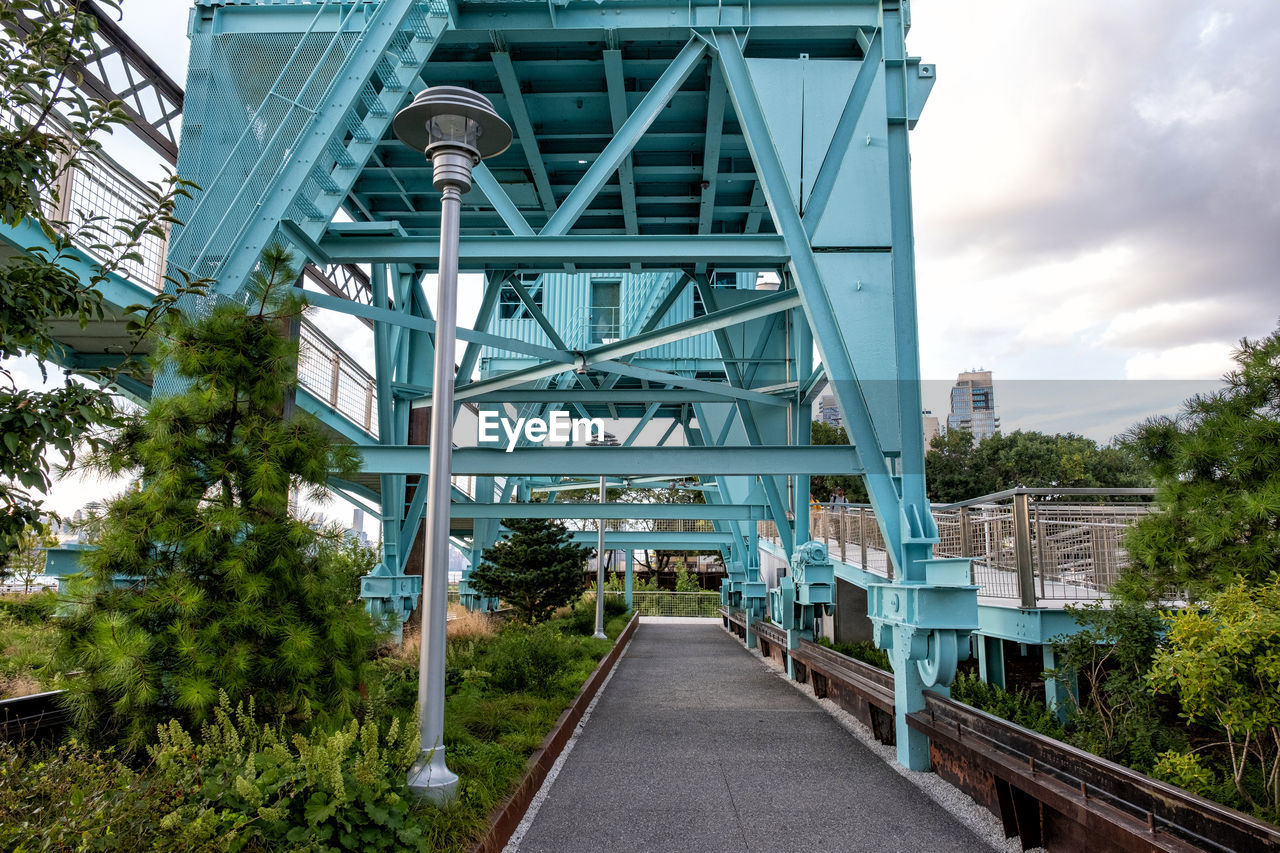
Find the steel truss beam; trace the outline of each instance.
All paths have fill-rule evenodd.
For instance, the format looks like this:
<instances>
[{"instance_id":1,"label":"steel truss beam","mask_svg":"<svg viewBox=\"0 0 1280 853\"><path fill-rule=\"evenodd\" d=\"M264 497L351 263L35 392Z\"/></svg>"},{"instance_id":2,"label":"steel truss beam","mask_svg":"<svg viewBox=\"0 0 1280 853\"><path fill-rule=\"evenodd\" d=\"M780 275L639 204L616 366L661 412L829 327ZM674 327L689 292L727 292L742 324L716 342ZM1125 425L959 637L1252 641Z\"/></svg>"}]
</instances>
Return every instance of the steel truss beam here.
<instances>
[{"instance_id":1,"label":"steel truss beam","mask_svg":"<svg viewBox=\"0 0 1280 853\"><path fill-rule=\"evenodd\" d=\"M852 447L828 446L758 446L754 447L669 447L655 455L652 448L618 447L555 447L519 448L510 452L486 448L456 448L453 453L453 470L457 476L495 476L518 477L541 476L651 476L659 474L674 477L725 475L760 476L802 473L821 474L833 471L862 472ZM370 474L427 474L427 448L412 446L367 446L357 448L363 459L363 470Z\"/></svg>"},{"instance_id":2,"label":"steel truss beam","mask_svg":"<svg viewBox=\"0 0 1280 853\"><path fill-rule=\"evenodd\" d=\"M766 508L756 505L664 504L658 503L571 503L557 501L553 503L499 503L455 502L451 507L451 518L498 519L513 517L549 519L590 519L599 518L623 520L634 519L713 521L717 520L756 521L768 518Z\"/></svg>"},{"instance_id":3,"label":"steel truss beam","mask_svg":"<svg viewBox=\"0 0 1280 853\"><path fill-rule=\"evenodd\" d=\"M461 270L518 269L528 272L560 271L567 262L586 270L619 271L632 263L654 270L691 269L701 262L725 270L759 271L780 269L791 260L785 238L769 235L638 235L626 238L626 254L619 255L619 237L602 235L512 236L465 236L461 237L459 261ZM439 264L439 238L344 235L342 224L334 224L317 244L322 258L333 263L396 263ZM886 252L888 247L870 246L852 251Z\"/></svg>"}]
</instances>

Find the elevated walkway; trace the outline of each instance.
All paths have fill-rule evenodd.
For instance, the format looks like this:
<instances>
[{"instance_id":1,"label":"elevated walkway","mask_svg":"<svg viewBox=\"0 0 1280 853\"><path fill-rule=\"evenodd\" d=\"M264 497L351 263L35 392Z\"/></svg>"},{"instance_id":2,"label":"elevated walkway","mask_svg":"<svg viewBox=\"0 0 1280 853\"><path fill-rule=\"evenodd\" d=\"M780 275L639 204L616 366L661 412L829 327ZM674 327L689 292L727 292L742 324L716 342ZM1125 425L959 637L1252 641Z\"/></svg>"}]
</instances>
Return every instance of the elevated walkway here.
<instances>
[{"instance_id":1,"label":"elevated walkway","mask_svg":"<svg viewBox=\"0 0 1280 853\"><path fill-rule=\"evenodd\" d=\"M642 624L522 839L507 849L527 853L620 850L713 852L803 850L850 851L986 851L992 848L843 729L829 714L769 672L717 624Z\"/></svg>"}]
</instances>

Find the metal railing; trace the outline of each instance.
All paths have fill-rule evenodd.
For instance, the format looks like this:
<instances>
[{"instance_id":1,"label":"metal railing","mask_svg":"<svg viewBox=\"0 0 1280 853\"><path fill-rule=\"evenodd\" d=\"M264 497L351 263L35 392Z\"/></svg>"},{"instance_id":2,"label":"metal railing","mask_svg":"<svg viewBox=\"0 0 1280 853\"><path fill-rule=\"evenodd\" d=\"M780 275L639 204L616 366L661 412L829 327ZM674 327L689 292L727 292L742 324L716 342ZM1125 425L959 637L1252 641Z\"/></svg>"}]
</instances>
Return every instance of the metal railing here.
<instances>
[{"instance_id":1,"label":"metal railing","mask_svg":"<svg viewBox=\"0 0 1280 853\"><path fill-rule=\"evenodd\" d=\"M108 228L118 219L135 219L153 204L154 191L105 154L91 152L81 155L81 167L64 171L59 191L60 205L46 210L46 215L75 229L90 217L103 217L101 228ZM304 318L300 329L298 379L300 385L345 418L373 436L377 436L375 383L373 378L312 323ZM142 260L129 260L120 265L119 273L135 284L157 293L163 290L168 240L144 234L137 251ZM103 250L86 247L81 250L98 261L108 258ZM0 120L11 126L12 118L0 112Z\"/></svg>"},{"instance_id":2,"label":"metal railing","mask_svg":"<svg viewBox=\"0 0 1280 853\"><path fill-rule=\"evenodd\" d=\"M1109 600L1111 588L1129 563L1122 539L1130 526L1154 510L1152 489L1022 489L993 494L954 504L933 506L932 512L941 538L933 550L936 557L972 557L972 577L981 597L1010 600L1023 607L1037 607L1043 603ZM822 504L810 506L810 537L827 543L832 556L886 578L891 576L890 563L873 509L866 505ZM760 539L780 543L774 523L761 521L758 528ZM1111 499L1107 502L1088 502L1092 499Z\"/></svg>"},{"instance_id":3,"label":"metal railing","mask_svg":"<svg viewBox=\"0 0 1280 853\"><path fill-rule=\"evenodd\" d=\"M637 614L644 616L687 617L713 618L719 616L720 598L719 593L702 591L688 592L662 591L636 591L632 593L633 608ZM626 594L622 592L606 590L605 595L622 599Z\"/></svg>"},{"instance_id":4,"label":"metal railing","mask_svg":"<svg viewBox=\"0 0 1280 853\"><path fill-rule=\"evenodd\" d=\"M315 326L304 320L299 330L299 352L297 372L299 385L327 404L336 412L374 437L378 434L376 419L376 393L374 379Z\"/></svg>"}]
</instances>

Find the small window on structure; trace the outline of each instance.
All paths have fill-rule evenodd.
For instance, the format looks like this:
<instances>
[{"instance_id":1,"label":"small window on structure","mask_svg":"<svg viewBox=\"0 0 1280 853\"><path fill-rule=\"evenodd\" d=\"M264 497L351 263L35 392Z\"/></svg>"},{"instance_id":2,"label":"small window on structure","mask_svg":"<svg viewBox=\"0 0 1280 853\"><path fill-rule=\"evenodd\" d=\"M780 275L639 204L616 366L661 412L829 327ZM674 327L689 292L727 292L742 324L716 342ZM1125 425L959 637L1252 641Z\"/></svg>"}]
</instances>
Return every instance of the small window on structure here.
<instances>
[{"instance_id":1,"label":"small window on structure","mask_svg":"<svg viewBox=\"0 0 1280 853\"><path fill-rule=\"evenodd\" d=\"M498 316L502 319L530 319L531 315L516 291L509 283L504 283L499 293ZM528 292L533 302L540 311L544 309L543 289L538 276L525 277L521 275L521 284Z\"/></svg>"},{"instance_id":2,"label":"small window on structure","mask_svg":"<svg viewBox=\"0 0 1280 853\"><path fill-rule=\"evenodd\" d=\"M716 272L712 281L712 287L722 288L737 289L738 274L735 272Z\"/></svg>"},{"instance_id":3,"label":"small window on structure","mask_svg":"<svg viewBox=\"0 0 1280 853\"><path fill-rule=\"evenodd\" d=\"M692 317L697 318L703 316L707 313L705 305L703 301L701 292L696 286L692 288L693 298L693 308Z\"/></svg>"}]
</instances>

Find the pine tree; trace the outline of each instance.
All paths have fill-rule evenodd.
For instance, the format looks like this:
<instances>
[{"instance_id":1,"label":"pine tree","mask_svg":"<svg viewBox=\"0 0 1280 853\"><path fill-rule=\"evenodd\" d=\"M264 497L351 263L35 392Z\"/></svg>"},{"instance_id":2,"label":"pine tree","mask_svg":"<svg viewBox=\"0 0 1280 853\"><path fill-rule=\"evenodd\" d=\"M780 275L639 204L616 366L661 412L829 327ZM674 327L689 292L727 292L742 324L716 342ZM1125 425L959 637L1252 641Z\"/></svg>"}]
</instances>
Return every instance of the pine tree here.
<instances>
[{"instance_id":1,"label":"pine tree","mask_svg":"<svg viewBox=\"0 0 1280 853\"><path fill-rule=\"evenodd\" d=\"M484 551L482 563L471 571L469 582L484 595L499 597L516 609L520 620L535 623L546 618L555 610L582 594L586 557L594 550L587 546L574 544L572 535L562 523L552 520L512 518L501 522L513 534Z\"/></svg>"},{"instance_id":2,"label":"pine tree","mask_svg":"<svg viewBox=\"0 0 1280 853\"><path fill-rule=\"evenodd\" d=\"M87 571L63 626L61 670L82 673L66 682L69 699L80 723L135 750L154 736L156 723L176 717L187 725L204 721L225 691L235 702L250 697L265 718L347 712L357 703L365 665L376 638L372 623L319 550L320 534L288 513L291 487L321 494L331 472L352 473L358 460L353 448L334 445L314 416L291 409L286 396L296 380L297 344L284 333L305 307L288 255L278 246L266 251L247 291L247 305L226 300L198 320L174 311L162 322L157 360L189 383L184 393L153 400L149 410L131 419L92 461L104 475L136 474L137 485L108 504L96 550L86 555ZM125 587L115 582L119 576L135 579Z\"/></svg>"},{"instance_id":3,"label":"pine tree","mask_svg":"<svg viewBox=\"0 0 1280 853\"><path fill-rule=\"evenodd\" d=\"M1194 597L1227 587L1238 576L1251 584L1260 584L1280 568L1280 333L1279 329L1261 341L1244 340L1234 357L1238 367L1226 376L1223 390L1190 399L1179 416L1154 418L1134 428L1126 440L1151 467L1157 479L1159 511L1138 522L1125 540L1132 566L1119 589L1130 598L1158 598L1172 587L1189 591Z\"/></svg>"}]
</instances>

